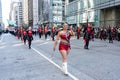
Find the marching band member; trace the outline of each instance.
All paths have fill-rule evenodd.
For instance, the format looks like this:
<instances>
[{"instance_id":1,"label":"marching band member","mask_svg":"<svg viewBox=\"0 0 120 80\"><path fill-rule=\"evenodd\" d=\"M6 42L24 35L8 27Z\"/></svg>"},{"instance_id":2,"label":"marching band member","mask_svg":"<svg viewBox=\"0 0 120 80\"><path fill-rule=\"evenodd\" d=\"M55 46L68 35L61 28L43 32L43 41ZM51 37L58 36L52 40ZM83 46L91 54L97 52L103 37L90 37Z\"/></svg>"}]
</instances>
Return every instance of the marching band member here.
<instances>
[{"instance_id":1,"label":"marching band member","mask_svg":"<svg viewBox=\"0 0 120 80\"><path fill-rule=\"evenodd\" d=\"M74 34L73 30L68 30L68 25L69 24L65 23L63 25L63 30L59 31L54 44L53 50L55 51L58 41L59 40L60 40L59 49L60 52L62 57L62 69L65 75L68 75L67 64L67 57L69 53L71 48L70 45L70 40L71 36L74 36Z\"/></svg>"}]
</instances>

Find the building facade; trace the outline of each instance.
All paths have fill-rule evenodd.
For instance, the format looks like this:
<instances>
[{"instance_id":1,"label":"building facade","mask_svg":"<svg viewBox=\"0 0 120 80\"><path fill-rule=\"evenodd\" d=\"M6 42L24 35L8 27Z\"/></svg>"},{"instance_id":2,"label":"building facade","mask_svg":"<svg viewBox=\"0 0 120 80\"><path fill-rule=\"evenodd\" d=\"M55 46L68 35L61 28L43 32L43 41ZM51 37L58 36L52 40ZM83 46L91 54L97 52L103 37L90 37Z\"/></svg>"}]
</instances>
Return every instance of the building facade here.
<instances>
[{"instance_id":1,"label":"building facade","mask_svg":"<svg viewBox=\"0 0 120 80\"><path fill-rule=\"evenodd\" d=\"M22 2L12 2L11 4L10 17L10 21L16 22L15 23L14 27L15 26L21 27L23 23L22 20L23 20L22 17Z\"/></svg>"},{"instance_id":2,"label":"building facade","mask_svg":"<svg viewBox=\"0 0 120 80\"><path fill-rule=\"evenodd\" d=\"M62 4L63 6L62 0L57 1L59 0L53 0L53 22L59 25L61 24L63 20L62 21L63 15L62 17L63 13L63 8Z\"/></svg>"},{"instance_id":3,"label":"building facade","mask_svg":"<svg viewBox=\"0 0 120 80\"><path fill-rule=\"evenodd\" d=\"M28 0L28 19L29 23L28 21L28 26L29 26L33 27L33 0Z\"/></svg>"},{"instance_id":4,"label":"building facade","mask_svg":"<svg viewBox=\"0 0 120 80\"><path fill-rule=\"evenodd\" d=\"M100 2L99 0L98 9L100 9L100 25L103 26L108 26L109 25L113 27L120 25L120 14L119 16L120 12L120 0L101 0Z\"/></svg>"},{"instance_id":5,"label":"building facade","mask_svg":"<svg viewBox=\"0 0 120 80\"><path fill-rule=\"evenodd\" d=\"M92 24L96 26L97 27L101 26L102 27L109 25L113 26L117 26L115 25L119 24L119 18L117 17L119 17L118 13L119 15L119 10L120 0L66 0L65 5L66 8L65 9L66 21L70 24L72 24L76 26L82 25L86 23L87 23L87 19L88 21L88 22Z\"/></svg>"},{"instance_id":6,"label":"building facade","mask_svg":"<svg viewBox=\"0 0 120 80\"><path fill-rule=\"evenodd\" d=\"M65 12L66 18L66 22L68 22L68 23L73 25L76 26L85 25L83 24L87 23L87 19L91 24L93 24L97 26L99 25L97 20L96 22L95 19L96 17L98 19L99 18L99 14L100 10L96 9L93 9L95 5L94 2L94 0L69 0L71 1L67 0L66 0L65 5L66 9L65 7L66 11Z\"/></svg>"},{"instance_id":7,"label":"building facade","mask_svg":"<svg viewBox=\"0 0 120 80\"><path fill-rule=\"evenodd\" d=\"M43 26L47 25L52 26L52 20L53 22L52 15L52 0L39 0L39 6L38 4L39 8L39 25ZM51 6L50 7L50 5L51 5Z\"/></svg>"},{"instance_id":8,"label":"building facade","mask_svg":"<svg viewBox=\"0 0 120 80\"><path fill-rule=\"evenodd\" d=\"M23 21L24 27L28 27L29 26L33 27L33 0L23 0L22 5L23 3Z\"/></svg>"},{"instance_id":9,"label":"building facade","mask_svg":"<svg viewBox=\"0 0 120 80\"><path fill-rule=\"evenodd\" d=\"M38 28L39 15L37 14L39 14L38 11L38 0L33 0L33 28Z\"/></svg>"},{"instance_id":10,"label":"building facade","mask_svg":"<svg viewBox=\"0 0 120 80\"><path fill-rule=\"evenodd\" d=\"M61 24L63 21L63 1L61 0L39 0L40 5L39 6L39 24L46 24L44 25L48 24L50 28L51 27L52 27L53 24L61 25Z\"/></svg>"},{"instance_id":11,"label":"building facade","mask_svg":"<svg viewBox=\"0 0 120 80\"><path fill-rule=\"evenodd\" d=\"M62 0L62 22L65 22L65 0Z\"/></svg>"},{"instance_id":12,"label":"building facade","mask_svg":"<svg viewBox=\"0 0 120 80\"><path fill-rule=\"evenodd\" d=\"M23 10L22 6L22 2L19 2L18 5L19 5L18 8L18 25L19 27L23 25L23 15L22 14Z\"/></svg>"},{"instance_id":13,"label":"building facade","mask_svg":"<svg viewBox=\"0 0 120 80\"><path fill-rule=\"evenodd\" d=\"M0 1L0 29L2 29L2 9L1 0Z\"/></svg>"},{"instance_id":14,"label":"building facade","mask_svg":"<svg viewBox=\"0 0 120 80\"><path fill-rule=\"evenodd\" d=\"M33 28L38 28L39 18L39 14L38 10L39 8L38 4L40 4L37 2L42 0L23 0L23 18L24 26L27 26L25 27L31 26Z\"/></svg>"},{"instance_id":15,"label":"building facade","mask_svg":"<svg viewBox=\"0 0 120 80\"><path fill-rule=\"evenodd\" d=\"M29 24L27 23L29 23L28 18L28 0L24 0L22 1L23 7L23 24L26 28Z\"/></svg>"}]
</instances>

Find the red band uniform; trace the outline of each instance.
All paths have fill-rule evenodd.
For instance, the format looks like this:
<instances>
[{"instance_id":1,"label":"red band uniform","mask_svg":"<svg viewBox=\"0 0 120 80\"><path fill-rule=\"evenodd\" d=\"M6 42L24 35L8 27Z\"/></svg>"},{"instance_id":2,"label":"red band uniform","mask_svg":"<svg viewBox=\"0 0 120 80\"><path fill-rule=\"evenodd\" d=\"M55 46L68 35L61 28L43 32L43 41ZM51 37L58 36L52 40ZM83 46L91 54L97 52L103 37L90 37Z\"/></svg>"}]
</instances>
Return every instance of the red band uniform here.
<instances>
[{"instance_id":1,"label":"red band uniform","mask_svg":"<svg viewBox=\"0 0 120 80\"><path fill-rule=\"evenodd\" d=\"M59 50L69 50L70 48L70 38L71 36L69 32L65 34L63 34L59 37L61 37L61 39L68 41L66 42L68 43L64 42L61 41L59 45Z\"/></svg>"},{"instance_id":2,"label":"red band uniform","mask_svg":"<svg viewBox=\"0 0 120 80\"><path fill-rule=\"evenodd\" d=\"M80 37L80 33L81 29L79 28L78 27L76 31L77 33L77 39L81 38Z\"/></svg>"},{"instance_id":3,"label":"red band uniform","mask_svg":"<svg viewBox=\"0 0 120 80\"><path fill-rule=\"evenodd\" d=\"M45 39L47 39L48 28L46 26L45 29Z\"/></svg>"},{"instance_id":4,"label":"red band uniform","mask_svg":"<svg viewBox=\"0 0 120 80\"><path fill-rule=\"evenodd\" d=\"M42 29L41 26L38 30L39 34L39 38L41 38L42 33Z\"/></svg>"},{"instance_id":5,"label":"red band uniform","mask_svg":"<svg viewBox=\"0 0 120 80\"><path fill-rule=\"evenodd\" d=\"M26 44L27 34L28 33L24 30L23 32L23 36L24 44Z\"/></svg>"},{"instance_id":6,"label":"red band uniform","mask_svg":"<svg viewBox=\"0 0 120 80\"><path fill-rule=\"evenodd\" d=\"M84 48L87 49L88 49L90 37L91 35L91 29L89 25L87 28L86 26L83 32L84 32Z\"/></svg>"},{"instance_id":7,"label":"red band uniform","mask_svg":"<svg viewBox=\"0 0 120 80\"><path fill-rule=\"evenodd\" d=\"M52 29L52 39L54 42L55 31L56 33L54 26Z\"/></svg>"},{"instance_id":8,"label":"red band uniform","mask_svg":"<svg viewBox=\"0 0 120 80\"><path fill-rule=\"evenodd\" d=\"M32 31L33 30L29 30L28 33L28 40L29 50L31 47L31 41L33 40Z\"/></svg>"}]
</instances>

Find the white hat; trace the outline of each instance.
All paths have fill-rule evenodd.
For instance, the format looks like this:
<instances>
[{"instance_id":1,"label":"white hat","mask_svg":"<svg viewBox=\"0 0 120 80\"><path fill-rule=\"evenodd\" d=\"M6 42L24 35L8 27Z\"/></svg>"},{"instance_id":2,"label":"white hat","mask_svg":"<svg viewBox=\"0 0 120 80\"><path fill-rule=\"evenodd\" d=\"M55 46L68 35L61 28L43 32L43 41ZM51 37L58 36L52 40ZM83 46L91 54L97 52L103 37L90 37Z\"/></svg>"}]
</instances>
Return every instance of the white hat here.
<instances>
[{"instance_id":1,"label":"white hat","mask_svg":"<svg viewBox=\"0 0 120 80\"><path fill-rule=\"evenodd\" d=\"M33 28L29 27L29 31L30 30Z\"/></svg>"}]
</instances>

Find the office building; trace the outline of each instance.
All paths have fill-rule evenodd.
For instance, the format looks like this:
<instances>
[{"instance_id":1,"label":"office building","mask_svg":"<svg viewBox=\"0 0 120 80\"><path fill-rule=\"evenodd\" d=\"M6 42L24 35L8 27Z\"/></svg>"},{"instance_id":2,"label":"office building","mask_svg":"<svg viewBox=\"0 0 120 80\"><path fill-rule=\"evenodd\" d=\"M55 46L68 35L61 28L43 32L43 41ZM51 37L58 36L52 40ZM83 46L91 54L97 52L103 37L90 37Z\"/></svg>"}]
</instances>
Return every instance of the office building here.
<instances>
[{"instance_id":1,"label":"office building","mask_svg":"<svg viewBox=\"0 0 120 80\"><path fill-rule=\"evenodd\" d=\"M0 29L2 29L2 9L1 0L0 1Z\"/></svg>"},{"instance_id":2,"label":"office building","mask_svg":"<svg viewBox=\"0 0 120 80\"><path fill-rule=\"evenodd\" d=\"M15 25L13 26L21 27L23 23L22 20L23 20L22 13L22 2L12 2L11 4L10 17L10 21L16 22L15 23Z\"/></svg>"},{"instance_id":3,"label":"office building","mask_svg":"<svg viewBox=\"0 0 120 80\"><path fill-rule=\"evenodd\" d=\"M53 24L60 25L61 25L62 22L63 24L63 11L64 13L63 6L64 8L63 3L63 1L61 0L40 0L39 3L40 4L39 7L39 24L48 25L50 26L48 27L52 27Z\"/></svg>"},{"instance_id":4,"label":"office building","mask_svg":"<svg viewBox=\"0 0 120 80\"><path fill-rule=\"evenodd\" d=\"M65 3L65 9L66 21L70 24L74 25L75 26L85 25L87 22L88 19L88 22L97 27L101 26L102 27L110 25L113 26L118 26L116 25L120 24L119 19L120 21L119 11L120 13L120 1L118 0L66 0Z\"/></svg>"}]
</instances>

